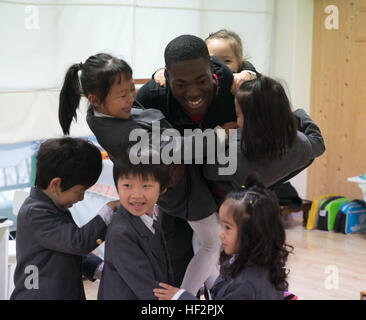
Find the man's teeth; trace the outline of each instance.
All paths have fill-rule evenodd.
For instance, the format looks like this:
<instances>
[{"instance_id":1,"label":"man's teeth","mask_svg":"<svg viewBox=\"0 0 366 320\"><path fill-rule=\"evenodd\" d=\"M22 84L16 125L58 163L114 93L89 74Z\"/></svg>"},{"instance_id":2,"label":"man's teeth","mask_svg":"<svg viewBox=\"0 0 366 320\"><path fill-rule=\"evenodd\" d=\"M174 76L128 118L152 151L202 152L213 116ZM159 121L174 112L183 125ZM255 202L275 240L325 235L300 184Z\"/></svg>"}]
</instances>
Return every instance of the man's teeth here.
<instances>
[{"instance_id":1,"label":"man's teeth","mask_svg":"<svg viewBox=\"0 0 366 320\"><path fill-rule=\"evenodd\" d=\"M194 101L188 100L189 103L195 105L199 104L200 102L201 104L202 98L199 99Z\"/></svg>"}]
</instances>

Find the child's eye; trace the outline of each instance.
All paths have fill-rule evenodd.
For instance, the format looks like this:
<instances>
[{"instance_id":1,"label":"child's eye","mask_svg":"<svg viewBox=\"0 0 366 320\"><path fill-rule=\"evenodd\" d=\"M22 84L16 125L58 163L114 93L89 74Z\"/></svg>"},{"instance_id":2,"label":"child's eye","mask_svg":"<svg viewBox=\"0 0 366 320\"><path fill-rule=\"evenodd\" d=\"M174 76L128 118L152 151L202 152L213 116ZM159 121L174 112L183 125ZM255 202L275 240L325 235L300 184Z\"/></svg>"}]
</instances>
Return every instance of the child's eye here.
<instances>
[{"instance_id":1,"label":"child's eye","mask_svg":"<svg viewBox=\"0 0 366 320\"><path fill-rule=\"evenodd\" d=\"M224 63L228 64L226 63L231 63L233 61L229 60L224 60Z\"/></svg>"},{"instance_id":2,"label":"child's eye","mask_svg":"<svg viewBox=\"0 0 366 320\"><path fill-rule=\"evenodd\" d=\"M151 188L153 186L151 185L144 185L144 188Z\"/></svg>"},{"instance_id":3,"label":"child's eye","mask_svg":"<svg viewBox=\"0 0 366 320\"><path fill-rule=\"evenodd\" d=\"M227 225L225 225L225 229L227 230L231 230L231 228Z\"/></svg>"},{"instance_id":4,"label":"child's eye","mask_svg":"<svg viewBox=\"0 0 366 320\"><path fill-rule=\"evenodd\" d=\"M123 187L127 187L126 188L130 187L130 184L123 184Z\"/></svg>"}]
</instances>

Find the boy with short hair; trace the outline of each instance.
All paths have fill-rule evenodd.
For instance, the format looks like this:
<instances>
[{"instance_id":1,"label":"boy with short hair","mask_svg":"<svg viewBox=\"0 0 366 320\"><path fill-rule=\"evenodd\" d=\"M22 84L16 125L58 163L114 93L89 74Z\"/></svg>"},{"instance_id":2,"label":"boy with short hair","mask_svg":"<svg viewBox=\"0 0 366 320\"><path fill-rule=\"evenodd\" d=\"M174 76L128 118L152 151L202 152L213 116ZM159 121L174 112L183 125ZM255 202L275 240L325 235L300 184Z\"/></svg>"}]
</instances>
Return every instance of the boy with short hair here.
<instances>
[{"instance_id":1,"label":"boy with short hair","mask_svg":"<svg viewBox=\"0 0 366 320\"><path fill-rule=\"evenodd\" d=\"M17 218L17 227L16 252L17 264L14 276L15 288L10 299L70 299L76 300L85 299L82 277L82 269L86 270L84 263L95 263L95 259L87 255L98 246L104 239L107 228L113 214L113 210L117 209L116 201L110 202L101 209L96 217L80 228L75 223L68 209L77 202L83 200L84 192L97 181L102 169L102 159L99 149L91 143L82 139L68 138L50 139L42 143L37 154L37 160L35 186L31 188L30 196L24 201Z\"/></svg>"},{"instance_id":2,"label":"boy with short hair","mask_svg":"<svg viewBox=\"0 0 366 320\"><path fill-rule=\"evenodd\" d=\"M120 199L121 206L112 220L107 232L105 246L105 263L99 288L98 299L118 300L151 300L158 299L154 296L153 289L163 279L169 283L173 283L173 274L168 255L163 234L156 215L154 211L154 207L160 195L165 192L169 182L169 167L161 163L157 164L141 164L133 165L130 160L128 149L115 160L113 171L114 180ZM140 157L151 161L155 152L152 148L141 149Z\"/></svg>"}]
</instances>

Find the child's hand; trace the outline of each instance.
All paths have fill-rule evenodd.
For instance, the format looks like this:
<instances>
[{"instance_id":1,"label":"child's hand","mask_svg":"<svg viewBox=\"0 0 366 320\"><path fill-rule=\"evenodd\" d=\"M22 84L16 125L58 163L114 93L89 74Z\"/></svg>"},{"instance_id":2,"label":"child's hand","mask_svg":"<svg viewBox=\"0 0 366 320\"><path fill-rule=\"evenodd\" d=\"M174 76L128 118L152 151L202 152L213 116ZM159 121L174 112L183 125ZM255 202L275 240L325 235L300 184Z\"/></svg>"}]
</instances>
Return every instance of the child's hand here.
<instances>
[{"instance_id":1,"label":"child's hand","mask_svg":"<svg viewBox=\"0 0 366 320\"><path fill-rule=\"evenodd\" d=\"M106 204L114 211L117 211L120 206L120 200L113 200L115 201L111 201Z\"/></svg>"},{"instance_id":2,"label":"child's hand","mask_svg":"<svg viewBox=\"0 0 366 320\"><path fill-rule=\"evenodd\" d=\"M158 84L163 87L166 87L166 80L164 74L165 68L161 68L157 70L154 75L154 81Z\"/></svg>"},{"instance_id":3,"label":"child's hand","mask_svg":"<svg viewBox=\"0 0 366 320\"><path fill-rule=\"evenodd\" d=\"M237 129L238 127L237 122L233 121L232 122L228 122L222 125L221 124L222 129L224 129L227 136L229 137L230 133L229 135L230 131L228 130L233 129Z\"/></svg>"},{"instance_id":4,"label":"child's hand","mask_svg":"<svg viewBox=\"0 0 366 320\"><path fill-rule=\"evenodd\" d=\"M179 288L174 287L164 283L159 283L159 286L162 288L157 288L153 289L154 295L160 299L158 300L170 300L175 294L179 289Z\"/></svg>"},{"instance_id":5,"label":"child's hand","mask_svg":"<svg viewBox=\"0 0 366 320\"><path fill-rule=\"evenodd\" d=\"M256 78L256 75L253 73L246 70L244 70L239 73L234 73L233 76L233 81L231 89L231 93L234 95L235 95L241 83L247 81L251 80Z\"/></svg>"}]
</instances>

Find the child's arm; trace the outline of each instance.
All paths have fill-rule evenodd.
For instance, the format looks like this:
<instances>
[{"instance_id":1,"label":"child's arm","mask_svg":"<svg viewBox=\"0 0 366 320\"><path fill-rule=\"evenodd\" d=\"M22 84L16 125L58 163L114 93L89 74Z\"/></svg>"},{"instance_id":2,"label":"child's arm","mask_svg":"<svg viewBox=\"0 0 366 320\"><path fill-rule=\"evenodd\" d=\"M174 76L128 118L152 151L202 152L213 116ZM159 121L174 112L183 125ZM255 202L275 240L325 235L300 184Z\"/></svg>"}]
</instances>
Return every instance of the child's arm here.
<instances>
[{"instance_id":1,"label":"child's arm","mask_svg":"<svg viewBox=\"0 0 366 320\"><path fill-rule=\"evenodd\" d=\"M237 122L233 121L224 124L213 129L212 128L204 130L198 128L194 130L186 130L182 136L176 129L175 130L166 119L162 119L160 123L161 145L162 149L167 148L168 151L172 150L173 154L180 158L185 163L195 163L199 164L206 163L209 159L214 162L217 155L216 150L224 151L229 137L230 129L237 129Z\"/></svg>"},{"instance_id":2,"label":"child's arm","mask_svg":"<svg viewBox=\"0 0 366 320\"><path fill-rule=\"evenodd\" d=\"M305 134L309 140L312 147L313 154L313 158L317 157L324 153L325 149L325 144L321 132L319 128L313 121L307 113L302 109L297 109L294 114L298 121L298 130Z\"/></svg>"},{"instance_id":3,"label":"child's arm","mask_svg":"<svg viewBox=\"0 0 366 320\"><path fill-rule=\"evenodd\" d=\"M221 296L217 296L218 300L254 300L256 299L255 294L255 289L251 282L247 280L243 280L245 281L233 281L225 290L224 294Z\"/></svg>"},{"instance_id":4,"label":"child's arm","mask_svg":"<svg viewBox=\"0 0 366 320\"><path fill-rule=\"evenodd\" d=\"M238 73L233 73L233 81L231 89L231 93L234 95L237 93L238 89L242 82L244 82L252 80L256 78L256 73L250 70L244 70Z\"/></svg>"},{"instance_id":5,"label":"child's arm","mask_svg":"<svg viewBox=\"0 0 366 320\"><path fill-rule=\"evenodd\" d=\"M164 283L159 283L160 288L154 288L153 292L154 292L155 296L160 300L198 300L196 296L193 295L189 292L185 290L174 287Z\"/></svg>"},{"instance_id":6,"label":"child's arm","mask_svg":"<svg viewBox=\"0 0 366 320\"><path fill-rule=\"evenodd\" d=\"M235 281L229 285L225 290L224 295L217 297L221 300L255 300L255 290L252 284L248 281L239 282ZM160 300L170 300L176 295L179 290L179 288L174 287L164 283L159 283L160 287L153 290L155 295ZM187 291L183 291L175 300L198 300L196 297Z\"/></svg>"},{"instance_id":7,"label":"child's arm","mask_svg":"<svg viewBox=\"0 0 366 320\"><path fill-rule=\"evenodd\" d=\"M103 267L103 260L96 255L92 253L90 253L82 257L82 272L85 277L89 280L91 281L95 281L96 279L100 279L100 275Z\"/></svg>"},{"instance_id":8,"label":"child's arm","mask_svg":"<svg viewBox=\"0 0 366 320\"><path fill-rule=\"evenodd\" d=\"M84 255L89 253L93 250L104 240L107 226L102 217L98 215L91 220L81 228L76 225L69 214L70 213L57 213L49 208L39 207L32 207L27 215L27 219L35 239L44 248L69 254L80 255Z\"/></svg>"},{"instance_id":9,"label":"child's arm","mask_svg":"<svg viewBox=\"0 0 366 320\"><path fill-rule=\"evenodd\" d=\"M162 110L163 114L167 106L166 88L159 86L154 80L150 80L139 89L136 96L136 100L144 107L147 109L152 108Z\"/></svg>"}]
</instances>

